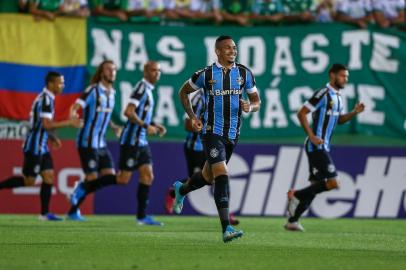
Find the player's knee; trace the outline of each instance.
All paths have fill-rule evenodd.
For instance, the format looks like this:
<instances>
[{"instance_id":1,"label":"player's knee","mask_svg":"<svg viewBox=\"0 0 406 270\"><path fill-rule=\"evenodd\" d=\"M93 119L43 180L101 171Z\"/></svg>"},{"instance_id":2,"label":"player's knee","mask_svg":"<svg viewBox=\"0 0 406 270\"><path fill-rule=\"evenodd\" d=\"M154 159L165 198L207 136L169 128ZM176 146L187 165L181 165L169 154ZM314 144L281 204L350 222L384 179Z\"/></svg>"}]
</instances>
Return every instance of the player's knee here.
<instances>
[{"instance_id":1,"label":"player's knee","mask_svg":"<svg viewBox=\"0 0 406 270\"><path fill-rule=\"evenodd\" d=\"M121 174L117 175L116 180L118 185L124 185L128 184L131 178L131 177L126 176L128 175L119 175Z\"/></svg>"},{"instance_id":2,"label":"player's knee","mask_svg":"<svg viewBox=\"0 0 406 270\"><path fill-rule=\"evenodd\" d=\"M25 177L24 180L24 185L27 186L34 186L35 184L35 178L31 177Z\"/></svg>"},{"instance_id":3,"label":"player's knee","mask_svg":"<svg viewBox=\"0 0 406 270\"><path fill-rule=\"evenodd\" d=\"M338 183L337 179L329 179L328 181L327 179L326 186L327 190L329 190L338 189L339 187L339 181Z\"/></svg>"}]
</instances>

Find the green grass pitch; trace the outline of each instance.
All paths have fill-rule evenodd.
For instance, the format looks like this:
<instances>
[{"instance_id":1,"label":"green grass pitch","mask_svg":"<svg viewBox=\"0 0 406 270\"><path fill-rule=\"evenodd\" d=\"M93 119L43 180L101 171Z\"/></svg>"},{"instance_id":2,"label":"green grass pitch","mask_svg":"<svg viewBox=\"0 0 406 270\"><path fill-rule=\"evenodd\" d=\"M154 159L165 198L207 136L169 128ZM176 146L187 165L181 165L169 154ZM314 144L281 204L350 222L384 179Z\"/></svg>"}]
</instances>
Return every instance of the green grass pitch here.
<instances>
[{"instance_id":1,"label":"green grass pitch","mask_svg":"<svg viewBox=\"0 0 406 270\"><path fill-rule=\"evenodd\" d=\"M162 227L149 227L136 225L132 216L89 216L87 222L46 222L38 221L35 216L25 215L0 215L0 269L8 270L15 269L33 270L62 269L220 269L276 269L306 270L317 269L329 270L338 269L406 269L406 220L389 220L349 219L325 220L308 218L301 221L307 231L305 233L283 231L284 218L240 218L241 222L240 228L246 232L242 238L227 244L222 243L218 218L198 217L159 217L166 225Z\"/></svg>"}]
</instances>

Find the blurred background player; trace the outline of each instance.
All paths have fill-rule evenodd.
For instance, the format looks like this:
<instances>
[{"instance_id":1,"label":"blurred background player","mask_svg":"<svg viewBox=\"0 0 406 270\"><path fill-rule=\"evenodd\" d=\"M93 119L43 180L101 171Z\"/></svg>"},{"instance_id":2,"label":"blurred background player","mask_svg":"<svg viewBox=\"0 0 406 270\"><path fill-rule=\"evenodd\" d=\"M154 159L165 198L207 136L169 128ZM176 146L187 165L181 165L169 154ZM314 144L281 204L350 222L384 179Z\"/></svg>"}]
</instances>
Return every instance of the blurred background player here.
<instances>
[{"instance_id":1,"label":"blurred background player","mask_svg":"<svg viewBox=\"0 0 406 270\"><path fill-rule=\"evenodd\" d=\"M78 110L83 109L83 119L84 123L83 127L79 130L77 138L77 146L80 158L82 168L85 174L85 182L93 181L97 179L99 173L102 175L108 175L115 174L114 165L111 154L107 147L106 138L105 138L108 125L113 129L118 137L122 129L111 121L111 116L115 103L115 91L113 84L116 78L117 67L111 60L105 60L100 64L91 80L91 84L71 107L70 115L73 120L79 118ZM68 214L68 218L72 220L84 220L77 208L72 207ZM76 205L77 201L72 204Z\"/></svg>"},{"instance_id":2,"label":"blurred background player","mask_svg":"<svg viewBox=\"0 0 406 270\"><path fill-rule=\"evenodd\" d=\"M337 174L335 166L330 154L330 140L336 125L345 123L364 110L364 103L357 103L351 112L343 114L343 102L341 97L340 90L344 88L348 81L349 71L343 64L333 64L329 71L329 83L322 89L314 93L312 97L307 101L297 114L299 120L307 135L305 143L305 149L309 164L309 179L311 185L303 189L295 191L291 189L288 193L288 212L289 216L288 221L285 225L285 230L298 231L304 231L303 227L298 221L300 217L310 206L316 195L322 192L338 188ZM307 118L307 114L312 112L313 124L311 128Z\"/></svg>"},{"instance_id":3,"label":"blurred background player","mask_svg":"<svg viewBox=\"0 0 406 270\"><path fill-rule=\"evenodd\" d=\"M178 214L182 211L184 197L192 191L214 182L214 197L222 228L224 243L242 236L244 232L236 230L230 225L229 214L229 182L227 164L230 159L238 140L241 121L241 112L259 111L260 101L254 78L250 70L244 66L235 62L237 54L236 45L230 36L221 36L216 39L215 50L218 60L210 66L196 72L182 87L179 94L184 109L191 121L194 132L202 132L202 139L206 160L203 170L194 174L184 183L178 181L174 183L175 197L174 212ZM203 123L195 114L189 100L188 94L199 90L201 87L204 91L206 100ZM242 99L244 93L248 94L249 102Z\"/></svg>"},{"instance_id":4,"label":"blurred background player","mask_svg":"<svg viewBox=\"0 0 406 270\"><path fill-rule=\"evenodd\" d=\"M53 120L55 112L55 95L62 93L64 86L64 77L59 73L51 71L46 75L45 82L46 86L41 93L37 96L32 105L30 116L30 130L25 140L23 148L24 157L23 170L23 176L13 176L0 182L0 189L10 189L18 187L34 186L37 175L41 174L42 182L40 191L41 211L40 220L59 221L63 219L49 212L49 206L52 194L52 189L54 177L53 161L47 145L48 138L55 149L59 149L62 144L53 131L58 128L70 126L75 127L80 127L80 119L72 119L58 122Z\"/></svg>"},{"instance_id":5,"label":"blurred background player","mask_svg":"<svg viewBox=\"0 0 406 270\"><path fill-rule=\"evenodd\" d=\"M191 119L186 116L184 123L184 128L188 133L184 145L184 151L188 172L188 177L180 181L180 182L184 183L195 173L199 172L203 169L206 159L203 149L203 146L200 132L194 132ZM195 114L198 119L202 119L205 108L206 101L203 88L199 90L190 94L190 99L193 110ZM175 200L175 192L173 187L170 187L166 193L165 202L165 209L168 214L173 214L173 207ZM235 219L231 213L230 216L230 225L239 225L239 220Z\"/></svg>"},{"instance_id":6,"label":"blurred background player","mask_svg":"<svg viewBox=\"0 0 406 270\"><path fill-rule=\"evenodd\" d=\"M167 132L165 127L152 121L154 101L152 93L155 83L159 80L161 72L159 63L152 61L148 61L144 67L144 78L137 83L127 105L124 113L128 120L121 135L120 142L119 172L116 177L113 171L103 175L97 180L80 183L73 192L71 202L72 206L71 210L77 209L88 194L96 191L106 186L119 184L120 185L126 185L131 179L133 171L137 170L139 174L139 183L137 195L138 202L137 221L138 225L163 225L161 222L155 221L153 217L145 215L149 199L149 191L153 181L152 157L149 145L148 146L147 135L154 135L158 134L162 137Z\"/></svg>"}]
</instances>

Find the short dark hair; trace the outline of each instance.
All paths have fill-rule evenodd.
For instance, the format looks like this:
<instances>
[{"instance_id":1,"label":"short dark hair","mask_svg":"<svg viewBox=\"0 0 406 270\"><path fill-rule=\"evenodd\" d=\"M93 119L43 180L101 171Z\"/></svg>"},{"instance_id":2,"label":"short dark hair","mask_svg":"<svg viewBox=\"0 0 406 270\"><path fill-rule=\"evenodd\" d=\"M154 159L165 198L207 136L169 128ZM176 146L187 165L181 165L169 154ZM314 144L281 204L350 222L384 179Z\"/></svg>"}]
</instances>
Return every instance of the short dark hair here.
<instances>
[{"instance_id":1,"label":"short dark hair","mask_svg":"<svg viewBox=\"0 0 406 270\"><path fill-rule=\"evenodd\" d=\"M232 37L227 35L223 35L219 36L216 40L215 44L215 48L218 48L220 42L224 40L232 39Z\"/></svg>"},{"instance_id":2,"label":"short dark hair","mask_svg":"<svg viewBox=\"0 0 406 270\"><path fill-rule=\"evenodd\" d=\"M348 68L344 65L339 63L334 63L330 68L329 70L329 74L333 73L335 74L342 70L348 70Z\"/></svg>"},{"instance_id":3,"label":"short dark hair","mask_svg":"<svg viewBox=\"0 0 406 270\"><path fill-rule=\"evenodd\" d=\"M62 76L62 74L58 72L54 71L49 71L46 76L45 79L46 86L49 82L55 81L53 80L55 79Z\"/></svg>"}]
</instances>

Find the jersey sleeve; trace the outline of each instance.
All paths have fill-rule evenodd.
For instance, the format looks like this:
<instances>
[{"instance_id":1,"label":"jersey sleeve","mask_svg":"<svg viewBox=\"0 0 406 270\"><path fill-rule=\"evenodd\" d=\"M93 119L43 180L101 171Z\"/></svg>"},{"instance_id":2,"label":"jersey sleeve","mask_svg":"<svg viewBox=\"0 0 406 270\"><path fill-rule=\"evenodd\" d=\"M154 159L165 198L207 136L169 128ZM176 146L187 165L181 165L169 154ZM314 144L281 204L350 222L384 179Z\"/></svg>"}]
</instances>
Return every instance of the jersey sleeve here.
<instances>
[{"instance_id":1,"label":"jersey sleeve","mask_svg":"<svg viewBox=\"0 0 406 270\"><path fill-rule=\"evenodd\" d=\"M82 108L85 108L90 104L95 101L95 87L91 87L87 88L75 102L75 103L79 104Z\"/></svg>"},{"instance_id":2,"label":"jersey sleeve","mask_svg":"<svg viewBox=\"0 0 406 270\"><path fill-rule=\"evenodd\" d=\"M247 69L246 76L245 81L246 79L245 86L245 90L246 90L248 94L250 94L254 93L258 91L256 85L255 79L251 71Z\"/></svg>"},{"instance_id":3,"label":"jersey sleeve","mask_svg":"<svg viewBox=\"0 0 406 270\"><path fill-rule=\"evenodd\" d=\"M40 118L54 119L53 118L53 106L52 102L53 102L49 96L45 95L42 97L41 104Z\"/></svg>"},{"instance_id":4,"label":"jersey sleeve","mask_svg":"<svg viewBox=\"0 0 406 270\"><path fill-rule=\"evenodd\" d=\"M201 88L204 88L205 84L205 71L204 69L196 72L192 75L188 82L189 82L193 89L198 90Z\"/></svg>"},{"instance_id":5,"label":"jersey sleeve","mask_svg":"<svg viewBox=\"0 0 406 270\"><path fill-rule=\"evenodd\" d=\"M311 112L313 112L320 108L322 106L325 94L327 93L328 89L322 89L320 90L315 92L311 98L304 103L304 106L308 108Z\"/></svg>"},{"instance_id":6,"label":"jersey sleeve","mask_svg":"<svg viewBox=\"0 0 406 270\"><path fill-rule=\"evenodd\" d=\"M134 89L130 97L129 104L132 104L138 107L143 96L145 92L145 86L144 84L140 82Z\"/></svg>"}]
</instances>

